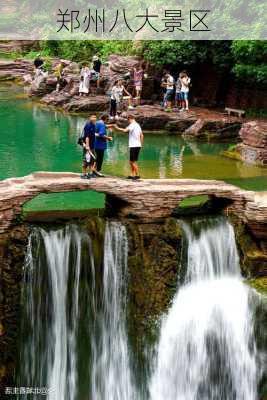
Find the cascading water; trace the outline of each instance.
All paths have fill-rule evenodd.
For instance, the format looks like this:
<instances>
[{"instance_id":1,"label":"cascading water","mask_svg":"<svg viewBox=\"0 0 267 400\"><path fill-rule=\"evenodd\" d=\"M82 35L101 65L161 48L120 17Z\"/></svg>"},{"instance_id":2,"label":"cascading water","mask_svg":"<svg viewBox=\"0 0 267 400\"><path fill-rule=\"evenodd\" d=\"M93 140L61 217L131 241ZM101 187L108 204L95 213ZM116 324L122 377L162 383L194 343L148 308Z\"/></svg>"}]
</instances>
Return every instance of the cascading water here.
<instances>
[{"instance_id":1,"label":"cascading water","mask_svg":"<svg viewBox=\"0 0 267 400\"><path fill-rule=\"evenodd\" d=\"M28 247L27 262L25 268L24 303L26 308L22 320L23 324L22 331L25 336L25 342L20 359L21 370L20 375L20 386L34 388L33 398L39 399L41 393L36 393L36 388L47 392L47 399L71 400L75 399L77 384L76 356L78 319L77 319L79 304L79 284L81 268L81 254L84 240L90 248L90 242L87 236L78 232L76 226L68 226L64 229L47 231L43 229L35 229L30 239ZM25 394L25 399L29 396ZM19 398L23 398L20 394Z\"/></svg>"},{"instance_id":2,"label":"cascading water","mask_svg":"<svg viewBox=\"0 0 267 400\"><path fill-rule=\"evenodd\" d=\"M125 227L115 222L109 222L106 227L104 247L103 293L101 300L102 305L101 310L97 318L96 331L91 336L93 352L92 375L92 391L91 398L95 400L130 400L135 399L131 374L129 349L126 331L126 293L128 246L126 231Z\"/></svg>"},{"instance_id":3,"label":"cascading water","mask_svg":"<svg viewBox=\"0 0 267 400\"><path fill-rule=\"evenodd\" d=\"M126 331L126 286L127 256L128 252L126 230L120 223L107 221L104 240L103 271L97 271L95 266L91 238L76 226L72 225L56 230L35 229L29 241L27 261L25 268L25 279L23 295L25 308L22 323L23 344L20 359L20 369L16 386L32 388L47 388L47 400L78 400L86 398L97 400L130 400L134 398ZM35 391L31 398L39 399L40 395ZM28 394L21 395L17 398L27 398ZM86 326L81 333L81 325Z\"/></svg>"},{"instance_id":4,"label":"cascading water","mask_svg":"<svg viewBox=\"0 0 267 400\"><path fill-rule=\"evenodd\" d=\"M187 223L182 223L188 247L187 260L187 270L184 277L183 285L179 288L168 313L162 323L154 370L149 387L151 400L257 400L257 383L256 350L254 339L252 313L250 305L250 290L242 283L233 228L225 219L221 218L205 229L194 226L195 230Z\"/></svg>"}]
</instances>

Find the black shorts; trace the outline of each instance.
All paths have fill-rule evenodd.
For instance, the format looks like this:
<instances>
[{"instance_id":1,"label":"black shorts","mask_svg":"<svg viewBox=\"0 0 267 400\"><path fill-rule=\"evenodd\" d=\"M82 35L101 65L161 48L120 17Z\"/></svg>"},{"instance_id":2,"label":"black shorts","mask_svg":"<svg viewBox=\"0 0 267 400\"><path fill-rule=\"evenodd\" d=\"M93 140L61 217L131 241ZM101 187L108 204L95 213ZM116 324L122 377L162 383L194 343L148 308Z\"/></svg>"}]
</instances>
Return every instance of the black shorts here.
<instances>
[{"instance_id":1,"label":"black shorts","mask_svg":"<svg viewBox=\"0 0 267 400\"><path fill-rule=\"evenodd\" d=\"M138 161L139 155L141 148L142 147L131 147L130 150L130 161L133 162Z\"/></svg>"}]
</instances>

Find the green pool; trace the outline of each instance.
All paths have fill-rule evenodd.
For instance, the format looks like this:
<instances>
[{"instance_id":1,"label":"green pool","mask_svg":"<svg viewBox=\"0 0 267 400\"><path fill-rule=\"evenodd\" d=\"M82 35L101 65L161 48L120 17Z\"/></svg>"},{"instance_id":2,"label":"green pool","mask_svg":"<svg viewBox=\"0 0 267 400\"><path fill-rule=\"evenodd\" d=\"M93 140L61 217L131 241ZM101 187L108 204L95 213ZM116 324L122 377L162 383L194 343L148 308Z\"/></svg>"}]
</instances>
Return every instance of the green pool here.
<instances>
[{"instance_id":1,"label":"green pool","mask_svg":"<svg viewBox=\"0 0 267 400\"><path fill-rule=\"evenodd\" d=\"M1 128L0 143L0 179L26 175L34 171L70 171L79 172L81 165L81 148L77 144L77 137L81 131L85 120L85 117L65 115L59 112L46 109L41 107L25 97L22 88L9 84L2 84L0 88L0 124ZM145 133L145 145L141 155L140 162L141 174L143 178L187 178L218 179L233 183L243 188L255 190L267 190L267 169L249 165L222 157L220 153L228 147L230 143L200 143L188 142L179 137L162 133L162 134ZM61 194L42 195L30 202L26 207L31 210L84 209L102 207L105 198L99 194L90 192ZM127 135L121 134L114 134L114 143L110 145L107 151L104 167L104 172L111 175L128 176L128 158Z\"/></svg>"}]
</instances>

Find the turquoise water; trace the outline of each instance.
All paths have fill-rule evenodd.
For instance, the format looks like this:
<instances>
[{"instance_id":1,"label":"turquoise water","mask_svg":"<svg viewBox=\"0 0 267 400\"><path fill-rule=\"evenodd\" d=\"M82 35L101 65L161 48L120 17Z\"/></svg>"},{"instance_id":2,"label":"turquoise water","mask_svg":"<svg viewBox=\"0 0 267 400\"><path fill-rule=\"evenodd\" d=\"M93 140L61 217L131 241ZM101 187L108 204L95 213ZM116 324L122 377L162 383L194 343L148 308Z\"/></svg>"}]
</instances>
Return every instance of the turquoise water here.
<instances>
[{"instance_id":1,"label":"turquoise water","mask_svg":"<svg viewBox=\"0 0 267 400\"><path fill-rule=\"evenodd\" d=\"M1 125L0 148L0 179L11 177L27 175L35 171L68 171L79 172L81 168L81 148L76 143L83 126L86 117L67 115L41 107L25 97L21 88L7 84L0 87L0 119ZM267 190L267 169L249 165L220 156L220 152L226 149L230 143L199 143L187 142L178 136L165 134L145 133L145 144L140 157L140 170L143 178L185 178L218 179L233 183L243 188L258 190ZM64 194L42 195L30 202L30 209L69 209L103 207L104 197L96 193L89 192ZM129 175L128 158L127 135L114 133L114 143L110 145L106 153L103 172L109 175L125 176Z\"/></svg>"}]
</instances>

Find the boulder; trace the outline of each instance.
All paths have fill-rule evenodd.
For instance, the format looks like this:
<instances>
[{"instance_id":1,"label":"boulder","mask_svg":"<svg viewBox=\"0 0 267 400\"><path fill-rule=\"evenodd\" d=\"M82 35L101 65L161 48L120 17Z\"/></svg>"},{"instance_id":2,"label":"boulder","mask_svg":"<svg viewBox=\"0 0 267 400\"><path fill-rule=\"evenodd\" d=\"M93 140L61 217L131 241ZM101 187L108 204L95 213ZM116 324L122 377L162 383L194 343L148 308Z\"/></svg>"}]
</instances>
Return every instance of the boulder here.
<instances>
[{"instance_id":1,"label":"boulder","mask_svg":"<svg viewBox=\"0 0 267 400\"><path fill-rule=\"evenodd\" d=\"M110 98L107 96L99 95L99 96L77 97L77 96L69 98L69 101L65 104L64 105L64 110L71 112L103 112L108 110L109 106Z\"/></svg>"},{"instance_id":2,"label":"boulder","mask_svg":"<svg viewBox=\"0 0 267 400\"><path fill-rule=\"evenodd\" d=\"M194 118L190 118L186 119L182 119L168 122L165 128L168 131L172 133L182 133L191 127L196 121Z\"/></svg>"},{"instance_id":3,"label":"boulder","mask_svg":"<svg viewBox=\"0 0 267 400\"><path fill-rule=\"evenodd\" d=\"M240 130L239 136L242 140L242 144L238 145L236 150L240 155L242 160L248 163L261 165L263 166L267 166L267 122L258 120L256 121L251 121L243 124Z\"/></svg>"},{"instance_id":4,"label":"boulder","mask_svg":"<svg viewBox=\"0 0 267 400\"><path fill-rule=\"evenodd\" d=\"M200 118L192 125L187 129L185 130L184 134L190 136L197 136L199 135L201 130L204 126L205 122L206 121Z\"/></svg>"},{"instance_id":5,"label":"boulder","mask_svg":"<svg viewBox=\"0 0 267 400\"><path fill-rule=\"evenodd\" d=\"M242 143L243 144L239 144L236 148L236 150L240 155L242 160L248 163L258 165L266 166L267 164L267 145L265 148L261 147L253 147Z\"/></svg>"},{"instance_id":6,"label":"boulder","mask_svg":"<svg viewBox=\"0 0 267 400\"><path fill-rule=\"evenodd\" d=\"M60 107L64 105L65 103L69 102L70 98L71 97L69 93L65 92L59 92L53 91L53 92L48 94L41 99L41 102L47 105L52 105L56 107Z\"/></svg>"},{"instance_id":7,"label":"boulder","mask_svg":"<svg viewBox=\"0 0 267 400\"><path fill-rule=\"evenodd\" d=\"M136 119L141 125L144 130L164 130L169 122L177 120L177 114L173 112L167 113L158 105L152 105L154 106L147 105L143 105L135 108L129 112L134 115Z\"/></svg>"},{"instance_id":8,"label":"boulder","mask_svg":"<svg viewBox=\"0 0 267 400\"><path fill-rule=\"evenodd\" d=\"M251 122L244 123L241 128L239 134L241 138L243 143L246 145L258 148L266 148L267 146L267 122L263 121L249 121Z\"/></svg>"},{"instance_id":9,"label":"boulder","mask_svg":"<svg viewBox=\"0 0 267 400\"><path fill-rule=\"evenodd\" d=\"M211 120L203 118L199 118L192 126L185 130L185 135L199 137L199 138L208 136L209 138L220 139L237 138L238 134L241 124L236 121L229 121L224 118Z\"/></svg>"}]
</instances>

